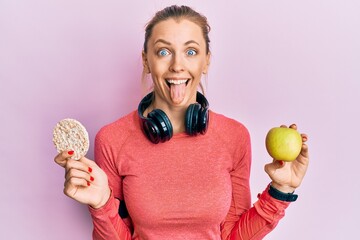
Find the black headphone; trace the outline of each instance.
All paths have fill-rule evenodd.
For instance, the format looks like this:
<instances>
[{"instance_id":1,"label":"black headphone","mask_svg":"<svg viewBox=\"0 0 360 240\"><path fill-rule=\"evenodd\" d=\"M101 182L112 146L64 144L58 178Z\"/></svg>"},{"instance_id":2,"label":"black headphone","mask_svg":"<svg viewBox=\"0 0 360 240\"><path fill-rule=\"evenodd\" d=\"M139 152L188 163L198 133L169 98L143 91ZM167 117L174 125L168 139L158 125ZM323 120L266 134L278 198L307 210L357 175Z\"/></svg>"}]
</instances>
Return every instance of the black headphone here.
<instances>
[{"instance_id":1,"label":"black headphone","mask_svg":"<svg viewBox=\"0 0 360 240\"><path fill-rule=\"evenodd\" d=\"M155 109L149 113L148 112L147 118L143 116L144 111L149 107L152 101L154 92L151 92L143 98L139 104L138 109L138 114L141 120L143 130L148 139L155 144L160 142L164 142L170 140L173 135L173 130L172 125L170 121L165 112L160 109ZM209 118L209 111L208 113L209 104L207 100L204 95L197 91L197 97L196 99L197 103L191 104L187 109L185 119L185 128L188 135L194 136L198 134L198 133L205 134L207 130L208 126Z\"/></svg>"}]
</instances>

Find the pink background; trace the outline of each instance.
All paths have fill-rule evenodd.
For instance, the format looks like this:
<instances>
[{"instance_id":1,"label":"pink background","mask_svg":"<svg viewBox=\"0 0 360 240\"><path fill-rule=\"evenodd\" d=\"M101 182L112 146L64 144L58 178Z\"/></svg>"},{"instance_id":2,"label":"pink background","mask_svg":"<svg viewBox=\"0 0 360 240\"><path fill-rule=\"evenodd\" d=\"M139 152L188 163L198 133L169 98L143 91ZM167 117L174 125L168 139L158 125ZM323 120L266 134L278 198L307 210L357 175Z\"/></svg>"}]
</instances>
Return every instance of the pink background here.
<instances>
[{"instance_id":1,"label":"pink background","mask_svg":"<svg viewBox=\"0 0 360 240\"><path fill-rule=\"evenodd\" d=\"M358 234L359 198L359 150L360 36L360 2L356 0L248 1L175 1L110 1L80 0L76 1L56 0L0 0L0 156L1 160L0 181L0 239L69 239L90 239L92 227L87 208L63 195L64 171L52 161L56 152L52 143L52 127L62 118L71 117L80 120L89 130L92 145L95 134L100 127L135 109L141 97L141 54L145 24L157 10L174 3L190 5L207 16L212 27L211 36L212 61L208 79L207 95L212 109L243 122L248 128L252 136L253 156L251 183L253 201L270 181L262 166L270 160L263 145L268 128L282 124L297 123L300 131L308 133L311 153L311 163L305 180L298 190L299 200L288 208L286 216L266 239L355 239ZM93 158L93 144L88 156Z\"/></svg>"}]
</instances>

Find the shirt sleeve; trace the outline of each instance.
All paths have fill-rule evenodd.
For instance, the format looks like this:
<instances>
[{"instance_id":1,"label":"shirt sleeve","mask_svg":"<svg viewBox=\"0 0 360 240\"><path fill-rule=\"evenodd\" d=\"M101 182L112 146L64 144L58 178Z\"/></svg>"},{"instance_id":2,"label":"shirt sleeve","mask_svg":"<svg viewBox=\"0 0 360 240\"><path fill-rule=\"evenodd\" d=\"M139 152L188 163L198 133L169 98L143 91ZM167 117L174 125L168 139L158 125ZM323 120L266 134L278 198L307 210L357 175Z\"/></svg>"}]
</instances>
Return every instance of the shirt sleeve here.
<instances>
[{"instance_id":1,"label":"shirt sleeve","mask_svg":"<svg viewBox=\"0 0 360 240\"><path fill-rule=\"evenodd\" d=\"M268 187L262 192L264 193L258 195L258 200L251 208L251 198L249 182L251 163L251 150L250 137L248 132L246 129L240 142L240 147L235 155L237 159L234 162L234 168L230 175L231 175L232 187L233 190L231 203L229 211L224 221L221 225L221 236L223 240L256 240L261 239L275 228L280 219L284 216L285 210L289 204L288 202L280 201L271 197L268 192Z\"/></svg>"},{"instance_id":2,"label":"shirt sleeve","mask_svg":"<svg viewBox=\"0 0 360 240\"><path fill-rule=\"evenodd\" d=\"M111 148L102 142L98 134L95 139L95 158L96 162L102 170L104 170L108 177L109 184L111 191L111 195L107 203L102 207L98 209L94 209L89 206L89 211L91 215L93 222L93 240L108 240L110 239L115 240L131 240L131 232L129 226L129 221L120 218L119 213L118 213L120 201L118 199L123 199L121 186L122 186L121 176L118 175L114 162L114 154Z\"/></svg>"}]
</instances>

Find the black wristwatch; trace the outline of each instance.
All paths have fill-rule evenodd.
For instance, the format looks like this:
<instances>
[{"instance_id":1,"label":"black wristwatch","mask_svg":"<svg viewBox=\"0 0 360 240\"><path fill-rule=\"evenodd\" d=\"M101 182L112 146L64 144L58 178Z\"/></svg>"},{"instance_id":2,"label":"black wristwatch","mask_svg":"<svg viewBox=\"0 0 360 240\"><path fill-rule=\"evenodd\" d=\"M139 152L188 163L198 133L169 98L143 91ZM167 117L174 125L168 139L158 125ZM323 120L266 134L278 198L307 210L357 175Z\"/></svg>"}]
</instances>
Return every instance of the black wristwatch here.
<instances>
[{"instance_id":1,"label":"black wristwatch","mask_svg":"<svg viewBox=\"0 0 360 240\"><path fill-rule=\"evenodd\" d=\"M289 202L293 202L297 200L298 197L299 196L293 193L285 193L280 191L275 188L270 184L268 192L272 197L278 200Z\"/></svg>"}]
</instances>

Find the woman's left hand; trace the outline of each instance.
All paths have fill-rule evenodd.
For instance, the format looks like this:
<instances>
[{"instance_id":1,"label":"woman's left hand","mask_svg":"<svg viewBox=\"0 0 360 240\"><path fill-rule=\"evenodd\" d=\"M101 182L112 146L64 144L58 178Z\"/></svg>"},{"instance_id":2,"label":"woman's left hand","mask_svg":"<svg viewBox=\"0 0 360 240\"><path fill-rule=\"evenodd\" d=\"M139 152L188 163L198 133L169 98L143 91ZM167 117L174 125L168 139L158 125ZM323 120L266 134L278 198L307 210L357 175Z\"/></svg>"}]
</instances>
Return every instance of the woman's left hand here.
<instances>
[{"instance_id":1,"label":"woman's left hand","mask_svg":"<svg viewBox=\"0 0 360 240\"><path fill-rule=\"evenodd\" d=\"M306 144L307 138L308 138L306 134L301 134L303 143L301 151L299 155L295 160L291 162L287 162L280 160L273 160L273 162L265 165L265 170L267 174L268 174L272 181L272 186L278 190L285 193L289 193L294 191L298 187L299 187L305 175L309 163L308 148ZM297 125L293 124L289 127L297 130ZM287 127L282 125L281 127Z\"/></svg>"}]
</instances>

